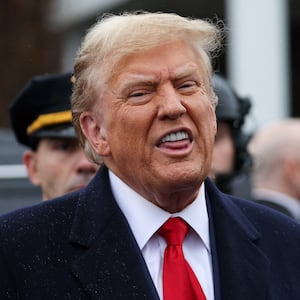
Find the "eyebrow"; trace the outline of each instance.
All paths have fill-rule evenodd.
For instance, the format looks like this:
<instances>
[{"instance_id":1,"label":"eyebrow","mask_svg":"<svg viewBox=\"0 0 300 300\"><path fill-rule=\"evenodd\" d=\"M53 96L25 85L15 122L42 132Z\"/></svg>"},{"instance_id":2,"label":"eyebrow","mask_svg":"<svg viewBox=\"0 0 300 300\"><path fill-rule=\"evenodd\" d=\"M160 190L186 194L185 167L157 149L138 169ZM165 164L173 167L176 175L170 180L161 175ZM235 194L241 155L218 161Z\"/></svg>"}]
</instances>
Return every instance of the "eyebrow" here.
<instances>
[{"instance_id":1,"label":"eyebrow","mask_svg":"<svg viewBox=\"0 0 300 300\"><path fill-rule=\"evenodd\" d=\"M129 73L129 77L126 78L126 82L121 83L119 90L121 93L128 90L133 87L138 86L150 86L157 85L159 82L159 80L156 75L149 75L133 73Z\"/></svg>"},{"instance_id":2,"label":"eyebrow","mask_svg":"<svg viewBox=\"0 0 300 300\"><path fill-rule=\"evenodd\" d=\"M174 71L171 72L171 80L175 80L179 78L182 78L187 77L194 74L199 72L200 71L198 66L196 65L192 65L191 63L187 63L187 64L177 67Z\"/></svg>"},{"instance_id":3,"label":"eyebrow","mask_svg":"<svg viewBox=\"0 0 300 300\"><path fill-rule=\"evenodd\" d=\"M137 85L146 86L151 86L159 84L160 79L161 77L160 75L152 74L143 74L131 72L127 72L126 75L128 75L126 82L124 82L121 86L120 91L125 91L130 88ZM194 74L199 72L199 67L196 65L192 65L191 63L187 63L187 64L177 67L172 71L170 73L170 80L172 81L187 77Z\"/></svg>"}]
</instances>

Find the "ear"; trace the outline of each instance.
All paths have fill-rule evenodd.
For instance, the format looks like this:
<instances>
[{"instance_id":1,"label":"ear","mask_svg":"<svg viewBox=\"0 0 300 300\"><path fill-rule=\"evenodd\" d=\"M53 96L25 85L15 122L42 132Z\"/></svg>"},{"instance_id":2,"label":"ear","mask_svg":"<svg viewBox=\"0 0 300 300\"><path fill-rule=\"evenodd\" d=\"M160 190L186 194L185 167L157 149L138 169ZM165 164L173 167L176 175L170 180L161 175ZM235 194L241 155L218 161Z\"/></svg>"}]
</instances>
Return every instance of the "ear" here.
<instances>
[{"instance_id":1,"label":"ear","mask_svg":"<svg viewBox=\"0 0 300 300\"><path fill-rule=\"evenodd\" d=\"M212 119L213 125L214 136L218 135L217 134L218 126L218 124L216 116L215 109L214 107L212 111L213 117L213 121Z\"/></svg>"},{"instance_id":2,"label":"ear","mask_svg":"<svg viewBox=\"0 0 300 300\"><path fill-rule=\"evenodd\" d=\"M218 124L215 116L214 121L213 127L214 131L214 136L218 135L217 134L218 128Z\"/></svg>"},{"instance_id":3,"label":"ear","mask_svg":"<svg viewBox=\"0 0 300 300\"><path fill-rule=\"evenodd\" d=\"M32 184L36 186L40 186L41 184L41 179L40 181L37 165L37 156L35 152L30 150L28 150L24 152L23 157L23 162L26 168L27 172L27 174Z\"/></svg>"},{"instance_id":4,"label":"ear","mask_svg":"<svg viewBox=\"0 0 300 300\"><path fill-rule=\"evenodd\" d=\"M92 112L83 112L80 116L80 125L83 132L85 136L93 148L99 155L104 156L109 156L111 152L110 149L107 138L107 134L105 128L102 126L101 121L99 116L97 116Z\"/></svg>"},{"instance_id":5,"label":"ear","mask_svg":"<svg viewBox=\"0 0 300 300\"><path fill-rule=\"evenodd\" d=\"M298 160L298 159L291 157L287 157L289 158L285 158L284 161L283 167L284 175L288 182L289 182L295 186L298 186L300 181L300 164Z\"/></svg>"}]
</instances>

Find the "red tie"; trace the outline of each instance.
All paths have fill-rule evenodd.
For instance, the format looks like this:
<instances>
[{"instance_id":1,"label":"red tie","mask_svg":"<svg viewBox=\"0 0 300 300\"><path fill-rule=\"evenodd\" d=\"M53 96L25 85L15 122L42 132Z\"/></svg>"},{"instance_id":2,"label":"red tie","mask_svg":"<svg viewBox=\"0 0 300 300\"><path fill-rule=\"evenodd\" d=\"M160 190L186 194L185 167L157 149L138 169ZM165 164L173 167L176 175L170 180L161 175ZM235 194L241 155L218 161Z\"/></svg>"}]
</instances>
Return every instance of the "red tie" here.
<instances>
[{"instance_id":1,"label":"red tie","mask_svg":"<svg viewBox=\"0 0 300 300\"><path fill-rule=\"evenodd\" d=\"M189 229L189 225L182 219L177 217L175 218L171 218L166 221L158 231L158 234L165 238L167 245L164 255L163 276L163 290L164 300L205 300L206 298L200 285L194 273L186 260L185 260L182 248L183 241Z\"/></svg>"}]
</instances>

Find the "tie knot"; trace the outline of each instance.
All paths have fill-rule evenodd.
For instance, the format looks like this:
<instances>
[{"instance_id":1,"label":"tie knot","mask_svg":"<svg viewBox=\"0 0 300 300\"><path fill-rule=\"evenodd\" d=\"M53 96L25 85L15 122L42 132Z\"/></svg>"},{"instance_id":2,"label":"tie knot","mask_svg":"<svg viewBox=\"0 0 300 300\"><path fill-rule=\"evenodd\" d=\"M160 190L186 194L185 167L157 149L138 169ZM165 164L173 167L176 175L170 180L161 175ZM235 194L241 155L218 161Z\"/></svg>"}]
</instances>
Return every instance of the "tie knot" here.
<instances>
[{"instance_id":1,"label":"tie knot","mask_svg":"<svg viewBox=\"0 0 300 300\"><path fill-rule=\"evenodd\" d=\"M173 245L182 245L184 239L189 229L189 225L182 219L178 217L174 218L170 218L162 225L158 231L158 234L165 238L166 242L168 246Z\"/></svg>"}]
</instances>

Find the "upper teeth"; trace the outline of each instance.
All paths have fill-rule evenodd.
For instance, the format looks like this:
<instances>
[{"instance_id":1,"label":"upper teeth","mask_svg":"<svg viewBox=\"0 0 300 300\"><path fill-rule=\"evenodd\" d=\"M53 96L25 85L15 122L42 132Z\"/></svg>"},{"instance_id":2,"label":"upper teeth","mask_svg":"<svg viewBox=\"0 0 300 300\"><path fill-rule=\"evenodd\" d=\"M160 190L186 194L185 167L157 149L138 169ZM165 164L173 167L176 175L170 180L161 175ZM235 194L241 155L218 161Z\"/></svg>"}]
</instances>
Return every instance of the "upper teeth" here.
<instances>
[{"instance_id":1,"label":"upper teeth","mask_svg":"<svg viewBox=\"0 0 300 300\"><path fill-rule=\"evenodd\" d=\"M162 138L161 142L163 143L164 142L173 142L185 139L188 139L188 135L187 133L183 131L178 131L180 132L172 133L168 135L163 138Z\"/></svg>"}]
</instances>

